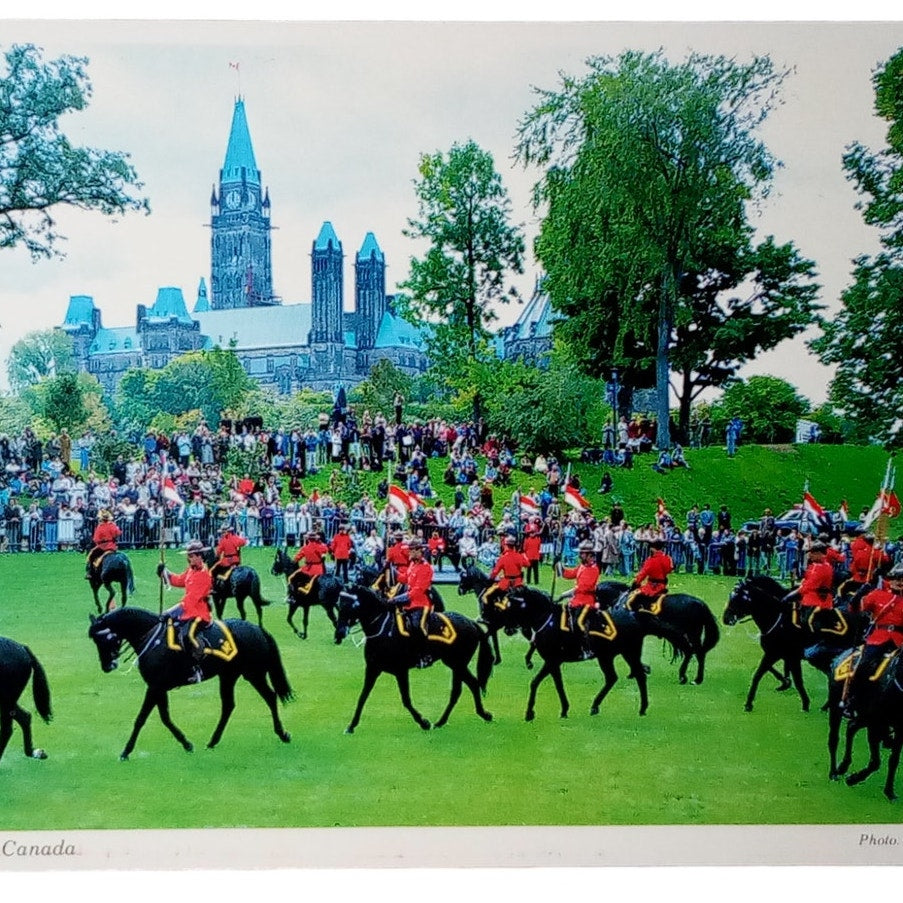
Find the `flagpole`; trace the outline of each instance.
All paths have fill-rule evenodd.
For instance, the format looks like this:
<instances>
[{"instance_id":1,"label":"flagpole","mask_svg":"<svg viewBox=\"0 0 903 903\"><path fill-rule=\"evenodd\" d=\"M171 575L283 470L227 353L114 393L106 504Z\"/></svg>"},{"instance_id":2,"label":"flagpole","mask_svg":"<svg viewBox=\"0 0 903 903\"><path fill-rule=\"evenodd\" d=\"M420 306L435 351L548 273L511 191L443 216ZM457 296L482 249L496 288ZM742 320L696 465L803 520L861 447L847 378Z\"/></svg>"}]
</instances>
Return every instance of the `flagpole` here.
<instances>
[{"instance_id":1,"label":"flagpole","mask_svg":"<svg viewBox=\"0 0 903 903\"><path fill-rule=\"evenodd\" d=\"M891 484L893 455L888 461L884 478L879 495L879 510L876 518L877 524L874 532L875 538L871 546L866 583L871 583L877 549L877 542L886 540L887 524L887 516L884 510Z\"/></svg>"},{"instance_id":2,"label":"flagpole","mask_svg":"<svg viewBox=\"0 0 903 903\"><path fill-rule=\"evenodd\" d=\"M553 543L553 573L550 592L553 603L555 598L555 588L559 561L558 560L563 549L564 532L563 525L563 509L559 503L559 550L556 554ZM562 491L562 497L569 483L571 467L569 462L567 469L566 475Z\"/></svg>"},{"instance_id":3,"label":"flagpole","mask_svg":"<svg viewBox=\"0 0 903 903\"><path fill-rule=\"evenodd\" d=\"M160 488L159 492L161 517L160 518L160 536L159 547L160 563L165 567L164 535L166 511L166 499L164 493L164 486L166 463L166 457L165 452L161 452L160 479ZM163 608L163 603L164 581L162 573L160 576L159 597L159 612L162 616Z\"/></svg>"}]
</instances>

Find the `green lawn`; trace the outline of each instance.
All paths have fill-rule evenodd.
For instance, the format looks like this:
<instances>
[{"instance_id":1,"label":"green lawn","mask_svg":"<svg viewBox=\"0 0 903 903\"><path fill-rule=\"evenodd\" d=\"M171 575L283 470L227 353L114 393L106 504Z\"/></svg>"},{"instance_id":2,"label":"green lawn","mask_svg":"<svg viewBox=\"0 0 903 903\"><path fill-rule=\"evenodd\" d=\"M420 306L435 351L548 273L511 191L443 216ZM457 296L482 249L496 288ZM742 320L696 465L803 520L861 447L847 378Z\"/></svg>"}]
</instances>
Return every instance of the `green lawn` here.
<instances>
[{"instance_id":1,"label":"green lawn","mask_svg":"<svg viewBox=\"0 0 903 903\"><path fill-rule=\"evenodd\" d=\"M0 764L0 830L228 827L619 825L886 823L901 816L882 796L883 772L856 789L828 781L823 677L806 668L814 711L804 715L794 692L776 693L766 678L753 714L743 712L744 696L760 653L752 624L723 629L721 642L710 655L705 684L680 686L658 643L648 640L645 658L651 665L649 715L638 718L638 693L619 659L621 677L596 718L587 713L602 678L594 662L566 665L565 682L572 705L570 717L561 721L551 680L540 688L535 722L523 721L530 674L523 666L524 639L503 637L503 663L494 672L485 702L495 718L489 725L478 719L466 694L443 729L423 733L402 708L394 682L384 676L374 690L355 735L344 735L362 682L362 650L349 641L336 647L323 610L312 611L310 640L300 642L288 629L281 601L265 611L265 624L277 640L297 700L282 709L293 742L285 746L273 735L266 707L247 683L239 683L236 710L217 750L204 748L219 713L215 682L176 691L171 698L173 718L195 744L195 753L186 755L153 714L129 762L117 761L143 696L144 683L126 662L113 674L103 675L86 627L93 607L79 554L6 555L0 561L5 593L0 608L0 633L28 644L45 666L53 695L55 720L47 726L34 717L35 742L50 753L46 762L24 758L18 727ZM450 673L439 665L411 675L415 702L428 718L436 719L447 701ZM720 620L731 580L681 576L674 586L704 597ZM138 584L134 604L157 610L154 552L132 554ZM260 570L266 596L279 601L283 584L269 574L270 552L251 549L245 560ZM474 616L476 601L444 588L448 606ZM22 702L33 711L30 686ZM865 761L864 743L855 761Z\"/></svg>"}]
</instances>

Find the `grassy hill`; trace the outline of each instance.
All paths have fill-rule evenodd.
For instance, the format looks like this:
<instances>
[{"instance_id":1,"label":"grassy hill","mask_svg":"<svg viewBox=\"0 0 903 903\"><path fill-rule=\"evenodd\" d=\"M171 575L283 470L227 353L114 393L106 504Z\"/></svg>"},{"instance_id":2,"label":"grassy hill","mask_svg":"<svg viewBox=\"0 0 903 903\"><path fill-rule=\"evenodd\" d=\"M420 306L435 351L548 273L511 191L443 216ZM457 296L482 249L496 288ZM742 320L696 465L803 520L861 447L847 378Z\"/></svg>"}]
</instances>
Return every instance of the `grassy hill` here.
<instances>
[{"instance_id":1,"label":"grassy hill","mask_svg":"<svg viewBox=\"0 0 903 903\"><path fill-rule=\"evenodd\" d=\"M729 507L735 524L760 516L766 506L778 515L800 501L807 480L811 494L825 507L834 510L846 498L851 516L856 517L863 506L872 505L885 473L888 455L878 446L819 445L740 446L735 457L728 458L723 448L713 447L688 451L689 470L679 469L665 475L652 471L655 455L637 456L633 470L574 463L571 472L579 475L583 489L597 516L606 516L614 499L621 503L629 520L636 525L653 519L660 496L681 526L685 514L692 505L709 503L715 511L723 503ZM542 488L544 480L517 472L511 487L496 490L495 499L497 506L508 500L515 488L525 491ZM441 482L446 459L432 459L430 469L434 491L449 506L455 491ZM303 481L307 492L328 487L329 468ZM612 494L604 496L597 493L604 470L609 469L614 481ZM373 495L381 474L361 474L361 487Z\"/></svg>"}]
</instances>

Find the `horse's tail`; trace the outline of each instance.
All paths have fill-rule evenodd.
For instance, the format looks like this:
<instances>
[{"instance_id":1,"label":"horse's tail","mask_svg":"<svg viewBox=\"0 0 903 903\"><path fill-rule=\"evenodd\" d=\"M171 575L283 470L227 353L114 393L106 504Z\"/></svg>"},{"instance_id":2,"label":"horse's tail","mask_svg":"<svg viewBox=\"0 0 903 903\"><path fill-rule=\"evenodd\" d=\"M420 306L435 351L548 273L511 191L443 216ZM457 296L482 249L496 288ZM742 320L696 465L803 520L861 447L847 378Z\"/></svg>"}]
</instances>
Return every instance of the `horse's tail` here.
<instances>
[{"instance_id":1,"label":"horse's tail","mask_svg":"<svg viewBox=\"0 0 903 903\"><path fill-rule=\"evenodd\" d=\"M261 585L259 576L256 571L252 571L251 580L251 597L261 607L272 605L271 600L265 599L261 594Z\"/></svg>"},{"instance_id":2,"label":"horse's tail","mask_svg":"<svg viewBox=\"0 0 903 903\"><path fill-rule=\"evenodd\" d=\"M491 647L488 633L482 626L478 625L477 628L479 636L479 647L477 665L477 680L482 694L485 695L489 679L492 673L494 662L494 655Z\"/></svg>"},{"instance_id":3,"label":"horse's tail","mask_svg":"<svg viewBox=\"0 0 903 903\"><path fill-rule=\"evenodd\" d=\"M704 605L703 620L703 634L701 642L701 651L707 652L714 648L720 638L720 632L717 621L713 614L707 605Z\"/></svg>"},{"instance_id":4,"label":"horse's tail","mask_svg":"<svg viewBox=\"0 0 903 903\"><path fill-rule=\"evenodd\" d=\"M294 699L294 695L287 678L282 662L278 647L274 639L265 629L263 633L267 647L267 669L273 688L281 702L286 703Z\"/></svg>"},{"instance_id":5,"label":"horse's tail","mask_svg":"<svg viewBox=\"0 0 903 903\"><path fill-rule=\"evenodd\" d=\"M34 702L37 712L46 724L52 720L51 697L48 682L43 667L28 647L26 645L25 650L30 660L32 671L32 689Z\"/></svg>"},{"instance_id":6,"label":"horse's tail","mask_svg":"<svg viewBox=\"0 0 903 903\"><path fill-rule=\"evenodd\" d=\"M666 645L670 647L672 662L680 655L688 655L693 653L693 647L685 633L668 623L661 621L656 617L650 617L648 628L651 634L663 640Z\"/></svg>"},{"instance_id":7,"label":"horse's tail","mask_svg":"<svg viewBox=\"0 0 903 903\"><path fill-rule=\"evenodd\" d=\"M130 560L126 559L127 587L128 592L131 594L135 594L135 587L133 573L131 565Z\"/></svg>"}]
</instances>

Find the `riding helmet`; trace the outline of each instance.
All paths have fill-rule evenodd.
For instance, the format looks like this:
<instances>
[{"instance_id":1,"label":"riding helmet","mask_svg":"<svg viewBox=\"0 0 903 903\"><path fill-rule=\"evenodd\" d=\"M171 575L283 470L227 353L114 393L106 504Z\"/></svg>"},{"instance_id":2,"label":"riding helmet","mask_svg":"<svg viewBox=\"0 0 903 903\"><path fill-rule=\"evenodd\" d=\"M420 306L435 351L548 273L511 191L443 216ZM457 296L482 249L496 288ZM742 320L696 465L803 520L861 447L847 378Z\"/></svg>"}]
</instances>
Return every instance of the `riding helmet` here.
<instances>
[{"instance_id":1,"label":"riding helmet","mask_svg":"<svg viewBox=\"0 0 903 903\"><path fill-rule=\"evenodd\" d=\"M903 579L903 562L896 563L887 574L887 579L894 580Z\"/></svg>"}]
</instances>

